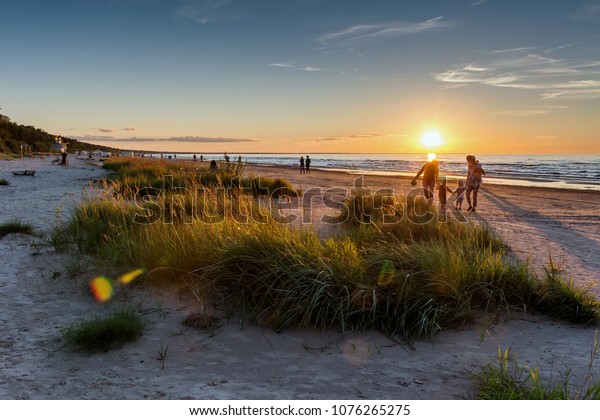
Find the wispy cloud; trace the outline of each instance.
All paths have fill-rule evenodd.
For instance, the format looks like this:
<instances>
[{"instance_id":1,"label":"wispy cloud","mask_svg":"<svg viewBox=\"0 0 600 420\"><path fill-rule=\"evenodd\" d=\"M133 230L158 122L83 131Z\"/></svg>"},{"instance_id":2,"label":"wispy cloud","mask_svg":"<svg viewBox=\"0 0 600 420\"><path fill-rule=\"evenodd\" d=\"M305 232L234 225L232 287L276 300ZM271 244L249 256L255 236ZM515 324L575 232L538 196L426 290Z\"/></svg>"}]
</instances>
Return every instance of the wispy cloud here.
<instances>
[{"instance_id":1,"label":"wispy cloud","mask_svg":"<svg viewBox=\"0 0 600 420\"><path fill-rule=\"evenodd\" d=\"M513 110L501 111L496 114L507 116L520 116L524 117L540 115L546 114L550 112L548 109L523 109L519 110Z\"/></svg>"},{"instance_id":2,"label":"wispy cloud","mask_svg":"<svg viewBox=\"0 0 600 420\"><path fill-rule=\"evenodd\" d=\"M270 66L282 68L294 68L294 67L293 63L271 63Z\"/></svg>"},{"instance_id":3,"label":"wispy cloud","mask_svg":"<svg viewBox=\"0 0 600 420\"><path fill-rule=\"evenodd\" d=\"M486 3L488 1L486 0L480 0L476 1L470 4L470 7L480 6Z\"/></svg>"},{"instance_id":4,"label":"wispy cloud","mask_svg":"<svg viewBox=\"0 0 600 420\"><path fill-rule=\"evenodd\" d=\"M291 62L284 62L282 63L270 63L269 66L280 68L291 69L296 70L300 70L308 72L317 72L330 70L314 66L308 66L300 67L296 66Z\"/></svg>"},{"instance_id":5,"label":"wispy cloud","mask_svg":"<svg viewBox=\"0 0 600 420\"><path fill-rule=\"evenodd\" d=\"M98 131L105 133L113 133L114 131L114 130L107 128L98 128Z\"/></svg>"},{"instance_id":6,"label":"wispy cloud","mask_svg":"<svg viewBox=\"0 0 600 420\"><path fill-rule=\"evenodd\" d=\"M195 21L204 25L212 22L225 21L235 21L240 19L245 16L250 7L235 4L233 0L205 0L184 5L176 8L174 14L178 17Z\"/></svg>"},{"instance_id":7,"label":"wispy cloud","mask_svg":"<svg viewBox=\"0 0 600 420\"><path fill-rule=\"evenodd\" d=\"M566 43L568 44L561 45L557 47L545 50L544 52L547 53L549 53L561 50L562 49L574 46L577 43Z\"/></svg>"},{"instance_id":8,"label":"wispy cloud","mask_svg":"<svg viewBox=\"0 0 600 420\"><path fill-rule=\"evenodd\" d=\"M126 127L121 130L123 131L136 131L136 128L132 127Z\"/></svg>"},{"instance_id":9,"label":"wispy cloud","mask_svg":"<svg viewBox=\"0 0 600 420\"><path fill-rule=\"evenodd\" d=\"M434 75L435 79L443 83L443 88L462 87L473 85L479 85L526 90L538 91L541 99L597 99L600 95L600 61L582 61L558 59L547 56L532 47L520 47L506 50L497 50L482 55L480 60L457 66ZM513 113L511 115L536 115L529 111Z\"/></svg>"},{"instance_id":10,"label":"wispy cloud","mask_svg":"<svg viewBox=\"0 0 600 420\"><path fill-rule=\"evenodd\" d=\"M415 34L454 26L453 22L445 20L443 16L439 16L422 22L388 22L372 24L358 24L333 32L322 35L316 39L325 47L350 45L358 43Z\"/></svg>"}]
</instances>

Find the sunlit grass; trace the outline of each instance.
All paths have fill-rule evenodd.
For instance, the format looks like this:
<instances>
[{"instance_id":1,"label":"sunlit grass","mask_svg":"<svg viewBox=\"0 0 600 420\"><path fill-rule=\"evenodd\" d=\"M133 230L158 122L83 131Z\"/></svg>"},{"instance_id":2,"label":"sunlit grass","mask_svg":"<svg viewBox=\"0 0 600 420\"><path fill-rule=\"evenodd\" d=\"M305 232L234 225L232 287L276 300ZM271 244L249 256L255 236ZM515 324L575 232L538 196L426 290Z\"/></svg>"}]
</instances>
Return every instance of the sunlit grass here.
<instances>
[{"instance_id":1,"label":"sunlit grass","mask_svg":"<svg viewBox=\"0 0 600 420\"><path fill-rule=\"evenodd\" d=\"M267 325L276 330L292 326L311 328L335 327L342 330L377 329L410 341L474 320L484 312L492 315L514 309L540 312L572 321L594 324L599 318L597 302L586 293L570 287L556 275L542 280L527 266L517 262L508 254L508 249L489 229L456 221L438 222L423 202L405 203L394 198L352 197L340 217L347 228L336 237L322 238L316 232L293 228L277 222L258 203L254 196L215 188L203 187L201 199L191 194L168 193L142 196L126 188L114 188L123 180L115 180L104 185L105 194L94 193L74 210L71 220L64 224L57 237L70 237L82 251L93 253L106 267L140 267L146 270L148 279L181 284L205 304L217 302L248 314L261 325ZM568 295L571 303L557 312L556 300ZM197 179L191 179L181 188L196 192Z\"/></svg>"},{"instance_id":2,"label":"sunlit grass","mask_svg":"<svg viewBox=\"0 0 600 420\"><path fill-rule=\"evenodd\" d=\"M498 349L498 362L486 364L481 372L476 375L477 390L475 398L490 400L565 400L569 399L588 400L600 400L600 378L595 377L593 371L594 359L599 349L597 335L593 346L589 368L584 378L577 383L569 370L556 375L560 380L552 382L542 376L541 368L518 364L517 360L512 360L512 356L509 350L502 351Z\"/></svg>"}]
</instances>

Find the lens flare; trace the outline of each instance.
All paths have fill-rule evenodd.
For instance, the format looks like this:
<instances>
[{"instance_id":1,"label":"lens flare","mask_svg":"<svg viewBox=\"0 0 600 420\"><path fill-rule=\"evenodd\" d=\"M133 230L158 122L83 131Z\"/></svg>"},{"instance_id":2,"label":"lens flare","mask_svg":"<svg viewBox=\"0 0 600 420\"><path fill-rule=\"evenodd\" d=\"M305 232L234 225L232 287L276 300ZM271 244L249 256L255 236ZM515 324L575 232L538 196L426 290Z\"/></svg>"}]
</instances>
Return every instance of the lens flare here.
<instances>
[{"instance_id":1,"label":"lens flare","mask_svg":"<svg viewBox=\"0 0 600 420\"><path fill-rule=\"evenodd\" d=\"M384 286L390 284L393 280L395 273L395 268L393 263L388 260L384 260L382 264L377 280L378 286Z\"/></svg>"},{"instance_id":2,"label":"lens flare","mask_svg":"<svg viewBox=\"0 0 600 420\"><path fill-rule=\"evenodd\" d=\"M126 273L122 275L117 278L118 281L123 284L127 284L129 283L146 271L142 268L140 268L127 273Z\"/></svg>"},{"instance_id":3,"label":"lens flare","mask_svg":"<svg viewBox=\"0 0 600 420\"><path fill-rule=\"evenodd\" d=\"M95 278L90 281L90 286L93 294L97 301L103 303L109 301L113 295L114 289L112 283L109 279L103 276L100 276Z\"/></svg>"}]
</instances>

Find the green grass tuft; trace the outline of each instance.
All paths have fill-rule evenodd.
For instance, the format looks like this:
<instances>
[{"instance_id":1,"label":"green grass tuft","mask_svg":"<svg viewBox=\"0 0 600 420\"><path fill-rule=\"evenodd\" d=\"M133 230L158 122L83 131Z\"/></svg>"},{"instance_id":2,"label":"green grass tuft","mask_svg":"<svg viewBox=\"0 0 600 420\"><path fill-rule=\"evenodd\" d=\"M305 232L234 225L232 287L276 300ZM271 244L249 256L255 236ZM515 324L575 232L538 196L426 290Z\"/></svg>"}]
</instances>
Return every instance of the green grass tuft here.
<instances>
[{"instance_id":1,"label":"green grass tuft","mask_svg":"<svg viewBox=\"0 0 600 420\"><path fill-rule=\"evenodd\" d=\"M104 318L100 317L78 323L68 328L64 334L68 344L75 349L91 352L105 352L114 347L129 341L134 341L141 336L143 329L141 319L131 311L122 310L114 313Z\"/></svg>"},{"instance_id":2,"label":"green grass tuft","mask_svg":"<svg viewBox=\"0 0 600 420\"><path fill-rule=\"evenodd\" d=\"M9 186L11 184L9 180L2 178L0 178L0 186Z\"/></svg>"},{"instance_id":3,"label":"green grass tuft","mask_svg":"<svg viewBox=\"0 0 600 420\"><path fill-rule=\"evenodd\" d=\"M33 231L32 226L29 224L23 223L16 219L0 224L0 238L12 233L21 233L30 235Z\"/></svg>"},{"instance_id":4,"label":"green grass tuft","mask_svg":"<svg viewBox=\"0 0 600 420\"><path fill-rule=\"evenodd\" d=\"M561 379L559 383L552 384L542 378L540 369L536 367L521 366L515 361L511 363L511 355L508 349L503 352L498 348L498 362L485 365L481 373L476 375L477 389L476 398L486 400L565 400L569 399L588 400L600 400L600 380L594 377L591 363L587 376L583 379L581 384L574 384L570 372L559 375Z\"/></svg>"}]
</instances>

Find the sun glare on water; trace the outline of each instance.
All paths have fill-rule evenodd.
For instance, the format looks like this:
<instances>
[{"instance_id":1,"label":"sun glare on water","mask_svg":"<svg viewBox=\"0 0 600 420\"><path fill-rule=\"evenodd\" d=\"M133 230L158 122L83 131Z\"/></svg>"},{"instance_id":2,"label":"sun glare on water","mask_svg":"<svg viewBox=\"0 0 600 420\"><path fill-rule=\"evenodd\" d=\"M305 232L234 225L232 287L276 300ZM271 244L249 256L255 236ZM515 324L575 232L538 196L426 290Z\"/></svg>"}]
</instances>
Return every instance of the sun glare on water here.
<instances>
[{"instance_id":1,"label":"sun glare on water","mask_svg":"<svg viewBox=\"0 0 600 420\"><path fill-rule=\"evenodd\" d=\"M436 154L434 153L428 153L427 158L428 161L430 162L434 160L435 158L436 160Z\"/></svg>"},{"instance_id":2,"label":"sun glare on water","mask_svg":"<svg viewBox=\"0 0 600 420\"><path fill-rule=\"evenodd\" d=\"M421 139L424 146L429 147L435 147L440 146L443 142L443 140L439 132L434 130L430 130L426 132L425 132L422 137Z\"/></svg>"}]
</instances>

